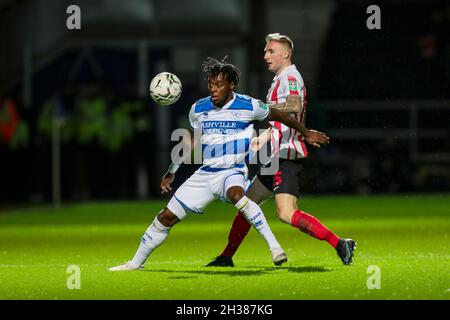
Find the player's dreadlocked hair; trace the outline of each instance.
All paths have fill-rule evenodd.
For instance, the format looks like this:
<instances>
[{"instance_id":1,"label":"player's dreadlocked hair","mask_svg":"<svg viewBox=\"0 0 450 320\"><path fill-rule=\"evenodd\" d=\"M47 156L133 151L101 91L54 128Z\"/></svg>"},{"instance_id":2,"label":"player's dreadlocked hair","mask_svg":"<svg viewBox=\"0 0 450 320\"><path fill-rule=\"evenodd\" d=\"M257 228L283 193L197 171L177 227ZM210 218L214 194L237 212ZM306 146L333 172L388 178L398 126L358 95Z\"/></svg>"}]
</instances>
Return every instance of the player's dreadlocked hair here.
<instances>
[{"instance_id":1,"label":"player's dreadlocked hair","mask_svg":"<svg viewBox=\"0 0 450 320\"><path fill-rule=\"evenodd\" d=\"M207 57L205 61L202 64L202 70L206 75L207 78L214 77L222 73L225 78L231 83L238 85L240 78L240 71L237 67L232 64L226 62L227 55L220 61L215 59L211 57Z\"/></svg>"}]
</instances>

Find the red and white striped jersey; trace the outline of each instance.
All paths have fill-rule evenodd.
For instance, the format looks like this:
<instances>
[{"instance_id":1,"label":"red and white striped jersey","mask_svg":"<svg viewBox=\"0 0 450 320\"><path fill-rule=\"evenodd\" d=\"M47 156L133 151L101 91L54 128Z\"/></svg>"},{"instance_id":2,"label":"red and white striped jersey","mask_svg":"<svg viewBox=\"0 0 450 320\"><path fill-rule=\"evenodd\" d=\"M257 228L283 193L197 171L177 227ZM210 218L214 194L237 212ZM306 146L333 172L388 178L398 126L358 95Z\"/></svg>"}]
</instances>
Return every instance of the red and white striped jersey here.
<instances>
[{"instance_id":1,"label":"red and white striped jersey","mask_svg":"<svg viewBox=\"0 0 450 320\"><path fill-rule=\"evenodd\" d=\"M301 103L300 112L291 114L291 116L304 125L305 121L306 101L307 94L303 79L295 65L291 65L283 70L281 74L275 77L268 92L267 99L267 104L281 103L286 102L286 95L299 95ZM307 157L308 152L304 141L304 137L297 131L288 127L280 122L275 121L271 121L272 131L271 141L272 143L272 156L278 156L283 159L289 159L293 160Z\"/></svg>"}]
</instances>

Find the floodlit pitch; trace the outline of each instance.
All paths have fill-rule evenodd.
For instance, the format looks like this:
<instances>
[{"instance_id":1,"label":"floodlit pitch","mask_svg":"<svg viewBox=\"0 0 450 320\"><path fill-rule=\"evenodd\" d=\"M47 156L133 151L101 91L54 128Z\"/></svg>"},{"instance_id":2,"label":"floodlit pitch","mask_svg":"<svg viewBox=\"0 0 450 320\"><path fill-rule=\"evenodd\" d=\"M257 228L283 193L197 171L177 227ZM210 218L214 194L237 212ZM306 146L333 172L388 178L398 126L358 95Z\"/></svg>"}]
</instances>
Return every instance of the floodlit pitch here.
<instances>
[{"instance_id":1,"label":"floodlit pitch","mask_svg":"<svg viewBox=\"0 0 450 320\"><path fill-rule=\"evenodd\" d=\"M108 273L108 267L119 259L125 261L133 251L149 218L163 206L164 202L128 202L81 204L66 206L57 210L46 207L1 211L0 218L0 299L450 299L450 293L448 280L450 219L449 195L435 196L333 197L306 197L301 204L305 209L314 208L320 218L339 232L344 230L359 239L353 266L343 266L336 254L326 243L318 241L285 226L275 219L274 204L271 200L263 206L272 229L285 249L289 260L283 267L275 267L267 250L256 232L252 231L236 255L234 268L203 268L216 254L226 237L234 212L225 204L216 201L206 209L207 219L194 216L172 230L176 235L168 239L166 244L155 251L142 271L127 273Z\"/></svg>"}]
</instances>

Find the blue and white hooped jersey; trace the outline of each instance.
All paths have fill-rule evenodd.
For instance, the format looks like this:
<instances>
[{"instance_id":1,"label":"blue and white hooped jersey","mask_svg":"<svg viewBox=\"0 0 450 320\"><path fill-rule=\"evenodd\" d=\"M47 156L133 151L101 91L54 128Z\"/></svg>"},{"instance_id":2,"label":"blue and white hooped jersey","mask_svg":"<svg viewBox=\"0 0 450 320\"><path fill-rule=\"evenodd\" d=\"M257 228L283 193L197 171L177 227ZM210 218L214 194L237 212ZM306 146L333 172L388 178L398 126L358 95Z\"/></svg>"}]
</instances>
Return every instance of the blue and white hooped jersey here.
<instances>
[{"instance_id":1,"label":"blue and white hooped jersey","mask_svg":"<svg viewBox=\"0 0 450 320\"><path fill-rule=\"evenodd\" d=\"M270 113L268 105L260 101L245 95L234 93L234 98L221 108L214 106L209 96L199 100L192 105L189 115L190 126L194 129L201 129L201 138L203 158L203 165L202 170L210 171L214 172L223 169L234 167L245 167L245 160L248 155L250 148L250 141L253 135L253 120L263 121L268 117Z\"/></svg>"}]
</instances>

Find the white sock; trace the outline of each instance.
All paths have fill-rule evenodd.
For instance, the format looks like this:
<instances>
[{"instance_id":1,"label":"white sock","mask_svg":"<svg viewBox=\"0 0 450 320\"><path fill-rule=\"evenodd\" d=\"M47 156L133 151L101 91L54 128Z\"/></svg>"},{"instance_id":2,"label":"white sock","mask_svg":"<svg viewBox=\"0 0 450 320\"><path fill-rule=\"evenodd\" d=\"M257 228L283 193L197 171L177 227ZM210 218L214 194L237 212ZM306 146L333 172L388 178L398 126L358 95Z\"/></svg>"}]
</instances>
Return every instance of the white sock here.
<instances>
[{"instance_id":1,"label":"white sock","mask_svg":"<svg viewBox=\"0 0 450 320\"><path fill-rule=\"evenodd\" d=\"M153 251L157 247L162 244L169 234L170 228L165 226L160 223L156 216L152 224L148 228L141 239L141 243L134 257L131 261L134 265L139 266L143 265L149 256Z\"/></svg>"},{"instance_id":2,"label":"white sock","mask_svg":"<svg viewBox=\"0 0 450 320\"><path fill-rule=\"evenodd\" d=\"M281 248L280 244L279 244L271 230L261 209L258 205L247 197L243 196L234 206L243 213L247 220L258 232L265 240L267 244L271 250L275 248Z\"/></svg>"}]
</instances>

